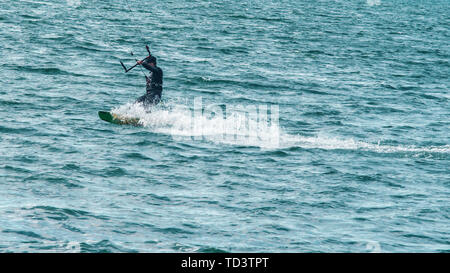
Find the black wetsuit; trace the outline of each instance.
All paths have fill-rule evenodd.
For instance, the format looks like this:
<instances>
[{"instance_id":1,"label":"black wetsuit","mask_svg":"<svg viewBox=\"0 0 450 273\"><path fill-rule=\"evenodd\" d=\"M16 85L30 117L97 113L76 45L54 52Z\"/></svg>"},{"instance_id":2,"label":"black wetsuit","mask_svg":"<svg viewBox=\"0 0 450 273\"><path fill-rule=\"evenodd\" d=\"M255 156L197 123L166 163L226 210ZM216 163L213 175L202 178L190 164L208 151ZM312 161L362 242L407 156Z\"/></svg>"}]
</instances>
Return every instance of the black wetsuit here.
<instances>
[{"instance_id":1,"label":"black wetsuit","mask_svg":"<svg viewBox=\"0 0 450 273\"><path fill-rule=\"evenodd\" d=\"M149 77L146 76L147 85L146 86L146 94L138 98L135 102L143 103L144 107L149 107L147 106L155 105L159 103L161 99L163 86L163 73L162 69L156 66L151 66L148 62L148 58L141 64L151 72Z\"/></svg>"}]
</instances>

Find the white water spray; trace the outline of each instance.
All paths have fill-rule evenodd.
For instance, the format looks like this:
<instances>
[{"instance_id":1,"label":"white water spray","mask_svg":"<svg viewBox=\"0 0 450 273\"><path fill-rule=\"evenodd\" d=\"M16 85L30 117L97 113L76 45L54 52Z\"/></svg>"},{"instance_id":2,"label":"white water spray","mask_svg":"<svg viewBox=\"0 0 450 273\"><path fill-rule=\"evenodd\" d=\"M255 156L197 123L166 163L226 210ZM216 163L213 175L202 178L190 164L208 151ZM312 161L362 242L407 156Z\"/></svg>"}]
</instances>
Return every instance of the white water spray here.
<instances>
[{"instance_id":1,"label":"white water spray","mask_svg":"<svg viewBox=\"0 0 450 273\"><path fill-rule=\"evenodd\" d=\"M338 150L357 150L384 153L406 152L413 153L450 153L450 145L425 147L375 144L351 139L342 139L338 137L320 135L312 137L288 134L283 131L278 122L278 117L269 124L266 120L268 116L261 115L268 107L259 106L257 115L248 114L249 107L246 113L241 111L227 112L224 119L219 105L207 105L200 114L196 108L192 109L183 104L171 103L161 104L146 111L141 104L128 103L112 110L113 113L130 118L135 117L139 118L142 125L153 132L171 135L177 141L189 139L195 141L205 140L220 144L259 147L263 149L284 149L294 147L309 149ZM236 107L228 107L236 110Z\"/></svg>"}]
</instances>

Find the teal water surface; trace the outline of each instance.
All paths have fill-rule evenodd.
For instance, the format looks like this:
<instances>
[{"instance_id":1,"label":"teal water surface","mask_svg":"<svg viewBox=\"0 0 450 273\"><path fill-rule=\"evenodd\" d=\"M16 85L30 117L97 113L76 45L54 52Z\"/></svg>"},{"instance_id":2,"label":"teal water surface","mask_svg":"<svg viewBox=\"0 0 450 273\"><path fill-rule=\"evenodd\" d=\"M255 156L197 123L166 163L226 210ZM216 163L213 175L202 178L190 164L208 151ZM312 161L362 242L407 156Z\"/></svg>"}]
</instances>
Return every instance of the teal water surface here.
<instances>
[{"instance_id":1,"label":"teal water surface","mask_svg":"<svg viewBox=\"0 0 450 273\"><path fill-rule=\"evenodd\" d=\"M191 1L95 0L0 1L0 252L363 252L450 252L450 79L450 9L448 0L373 0ZM279 107L279 122L275 129L264 132L278 141L249 141L243 137L229 140L218 138L220 121L210 118L198 119L178 106L193 107L194 98L200 98L206 104ZM163 102L150 113L144 112L132 102L145 92L145 80L139 68L125 74L118 60L132 66L135 57L146 56L145 44L149 44L165 74ZM100 109L141 116L144 127L120 126L101 121L96 114ZM203 131L192 130L190 124L202 121Z\"/></svg>"}]
</instances>

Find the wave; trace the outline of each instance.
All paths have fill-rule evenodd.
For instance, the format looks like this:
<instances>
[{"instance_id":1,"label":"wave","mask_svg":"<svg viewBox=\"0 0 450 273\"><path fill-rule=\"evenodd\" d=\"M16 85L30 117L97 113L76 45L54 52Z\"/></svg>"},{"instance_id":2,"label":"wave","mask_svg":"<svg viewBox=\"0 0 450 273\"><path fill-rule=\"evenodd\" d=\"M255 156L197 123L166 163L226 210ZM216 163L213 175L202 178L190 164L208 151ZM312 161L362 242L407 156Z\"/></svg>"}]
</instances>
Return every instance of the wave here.
<instances>
[{"instance_id":1,"label":"wave","mask_svg":"<svg viewBox=\"0 0 450 273\"><path fill-rule=\"evenodd\" d=\"M307 137L296 135L288 135L284 140L287 148L292 147L297 147L307 149L339 150L354 150L367 151L381 153L396 153L400 152L415 153L450 153L450 145L437 146L419 147L411 145L388 145L377 143L377 144L351 139L343 139L335 137L319 136L311 137Z\"/></svg>"},{"instance_id":2,"label":"wave","mask_svg":"<svg viewBox=\"0 0 450 273\"><path fill-rule=\"evenodd\" d=\"M222 113L216 106L216 112L207 111L203 110L203 114L197 113L191 108L186 105L168 102L146 110L141 104L129 103L113 109L113 113L127 117L138 117L143 126L153 132L170 135L176 140L205 140L220 144L240 146L257 147L264 149L288 149L292 148L332 150L356 150L383 153L395 153L399 152L414 153L450 153L450 145L421 147L402 145L390 145L361 141L353 139L344 139L337 137L320 135L311 137L288 134L282 129L277 121L272 121L269 115L261 121L260 111L256 116L251 116L244 112Z\"/></svg>"}]
</instances>

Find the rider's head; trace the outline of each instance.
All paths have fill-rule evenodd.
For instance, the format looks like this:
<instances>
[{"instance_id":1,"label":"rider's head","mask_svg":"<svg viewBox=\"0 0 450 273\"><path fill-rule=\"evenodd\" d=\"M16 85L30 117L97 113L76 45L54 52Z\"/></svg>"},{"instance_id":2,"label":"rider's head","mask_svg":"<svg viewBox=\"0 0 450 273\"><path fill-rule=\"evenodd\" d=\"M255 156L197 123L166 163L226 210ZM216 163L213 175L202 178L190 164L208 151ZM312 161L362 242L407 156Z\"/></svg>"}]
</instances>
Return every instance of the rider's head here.
<instances>
[{"instance_id":1,"label":"rider's head","mask_svg":"<svg viewBox=\"0 0 450 273\"><path fill-rule=\"evenodd\" d=\"M155 66L157 65L157 61L156 57L152 56L150 56L148 62L150 65Z\"/></svg>"}]
</instances>

